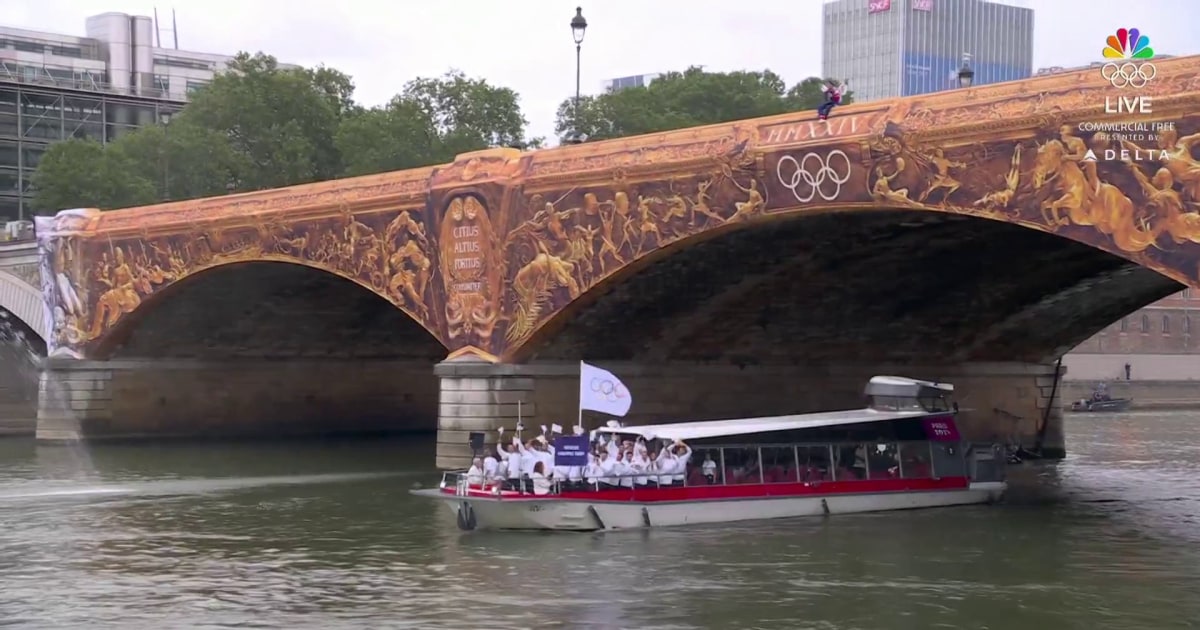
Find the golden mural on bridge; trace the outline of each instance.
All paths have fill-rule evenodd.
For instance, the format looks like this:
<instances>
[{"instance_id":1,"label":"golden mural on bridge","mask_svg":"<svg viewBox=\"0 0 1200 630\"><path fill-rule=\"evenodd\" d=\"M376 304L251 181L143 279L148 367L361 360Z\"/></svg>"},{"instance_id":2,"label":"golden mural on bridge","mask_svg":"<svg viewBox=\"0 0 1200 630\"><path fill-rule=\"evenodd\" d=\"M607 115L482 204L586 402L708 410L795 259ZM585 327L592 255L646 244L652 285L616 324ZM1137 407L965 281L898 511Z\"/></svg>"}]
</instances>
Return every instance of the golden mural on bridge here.
<instances>
[{"instance_id":1,"label":"golden mural on bridge","mask_svg":"<svg viewBox=\"0 0 1200 630\"><path fill-rule=\"evenodd\" d=\"M85 356L90 348L124 318L165 287L201 271L245 262L284 262L304 265L354 281L393 303L440 338L441 314L429 306L434 297L436 237L428 233L424 206L356 212L341 201L334 207L300 217L269 213L225 214L222 221L191 225L187 231L157 230L150 224L129 234L87 238L97 222L121 213L100 213L93 210L69 211L39 222L39 233L62 236L41 239L43 291L53 318L51 343L57 354Z\"/></svg>"},{"instance_id":2,"label":"golden mural on bridge","mask_svg":"<svg viewBox=\"0 0 1200 630\"><path fill-rule=\"evenodd\" d=\"M111 213L71 211L38 226L45 252L43 278L62 347L82 355L113 326L161 288L199 270L231 262L286 259L347 277L385 297L427 328L452 351L467 349L491 359L519 359L548 320L600 283L656 251L683 240L811 212L905 209L961 214L1012 223L1077 240L1124 257L1195 287L1200 282L1200 57L1158 61L1158 78L1141 92L1154 99L1154 114L1116 117L1135 126L1121 133L1102 130L1104 101L1114 89L1094 70L842 108L822 123L810 112L526 153L500 149L469 154L447 166Z\"/></svg>"}]
</instances>

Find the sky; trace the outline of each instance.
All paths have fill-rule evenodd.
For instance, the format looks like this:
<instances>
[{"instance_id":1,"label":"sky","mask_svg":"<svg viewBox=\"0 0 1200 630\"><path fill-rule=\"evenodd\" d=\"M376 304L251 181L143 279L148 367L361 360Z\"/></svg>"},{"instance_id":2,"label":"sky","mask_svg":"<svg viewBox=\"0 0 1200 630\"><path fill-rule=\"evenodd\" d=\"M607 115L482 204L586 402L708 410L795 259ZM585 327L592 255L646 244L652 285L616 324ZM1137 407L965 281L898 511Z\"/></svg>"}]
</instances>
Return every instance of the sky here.
<instances>
[{"instance_id":1,"label":"sky","mask_svg":"<svg viewBox=\"0 0 1200 630\"><path fill-rule=\"evenodd\" d=\"M569 25L577 2L561 0L447 0L443 2L360 0L173 0L57 0L0 0L0 25L83 36L85 17L111 11L150 16L157 5L165 44L169 41L169 15L175 8L180 49L229 54L242 50L267 52L286 62L309 66L324 64L350 74L355 80L357 101L367 105L383 104L408 81L419 76L438 76L452 68L518 91L532 136L552 137L557 104L575 93L575 50ZM821 0L605 0L596 3L579 0L589 24L582 48L582 92L600 93L604 79L702 65L713 71L769 68L792 83L821 72ZM1035 9L1035 67L1081 65L1098 60L1105 38L1119 27L1139 28L1159 54L1199 54L1200 0L1014 0L1005 2Z\"/></svg>"}]
</instances>

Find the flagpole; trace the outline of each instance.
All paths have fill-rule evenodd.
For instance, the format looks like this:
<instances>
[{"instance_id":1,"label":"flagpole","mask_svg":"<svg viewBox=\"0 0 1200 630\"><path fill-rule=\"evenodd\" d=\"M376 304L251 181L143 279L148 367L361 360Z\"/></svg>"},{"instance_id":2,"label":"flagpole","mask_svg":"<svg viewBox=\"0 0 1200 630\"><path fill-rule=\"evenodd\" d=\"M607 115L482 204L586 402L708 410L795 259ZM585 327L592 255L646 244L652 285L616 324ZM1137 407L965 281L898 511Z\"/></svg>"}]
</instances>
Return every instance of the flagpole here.
<instances>
[{"instance_id":1,"label":"flagpole","mask_svg":"<svg viewBox=\"0 0 1200 630\"><path fill-rule=\"evenodd\" d=\"M582 429L582 412L583 410L582 405L583 401L582 399L583 383L582 385L584 363L581 359L580 364L580 389L581 395L578 406L578 411L577 426Z\"/></svg>"}]
</instances>

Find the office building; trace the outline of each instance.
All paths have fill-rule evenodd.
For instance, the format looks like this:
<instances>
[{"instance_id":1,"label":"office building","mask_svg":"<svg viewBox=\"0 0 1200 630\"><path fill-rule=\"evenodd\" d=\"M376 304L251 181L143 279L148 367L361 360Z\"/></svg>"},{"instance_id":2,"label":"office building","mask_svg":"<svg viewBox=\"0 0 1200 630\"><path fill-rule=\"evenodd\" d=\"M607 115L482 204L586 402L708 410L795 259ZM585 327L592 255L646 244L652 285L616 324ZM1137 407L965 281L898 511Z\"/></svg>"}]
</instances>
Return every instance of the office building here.
<instances>
[{"instance_id":1,"label":"office building","mask_svg":"<svg viewBox=\"0 0 1200 630\"><path fill-rule=\"evenodd\" d=\"M647 86L656 79L661 76L661 72L628 76L605 80L602 87L606 91L618 91L624 89L635 87L643 87Z\"/></svg>"},{"instance_id":2,"label":"office building","mask_svg":"<svg viewBox=\"0 0 1200 630\"><path fill-rule=\"evenodd\" d=\"M72 138L91 138L105 143L138 126L162 122L185 105L190 93L207 84L233 57L226 55L190 52L160 46L155 21L149 17L107 13L86 19L84 37L0 27L0 221L26 219L31 213L31 177L44 151L52 142Z\"/></svg>"},{"instance_id":3,"label":"office building","mask_svg":"<svg viewBox=\"0 0 1200 630\"><path fill-rule=\"evenodd\" d=\"M822 72L826 77L849 80L855 101L864 101L933 92L958 87L958 72L966 57L974 72L974 85L980 85L1022 79L1031 76L1033 68L1033 10L985 0L834 0L824 4Z\"/></svg>"}]
</instances>

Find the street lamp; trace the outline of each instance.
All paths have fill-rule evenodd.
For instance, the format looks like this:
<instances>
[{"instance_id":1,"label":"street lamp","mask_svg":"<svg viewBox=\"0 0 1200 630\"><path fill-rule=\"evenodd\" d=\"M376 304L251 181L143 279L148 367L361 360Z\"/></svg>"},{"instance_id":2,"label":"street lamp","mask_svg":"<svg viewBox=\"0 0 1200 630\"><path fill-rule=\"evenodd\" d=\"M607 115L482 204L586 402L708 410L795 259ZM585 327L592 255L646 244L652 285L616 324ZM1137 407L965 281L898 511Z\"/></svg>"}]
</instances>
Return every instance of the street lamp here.
<instances>
[{"instance_id":1,"label":"street lamp","mask_svg":"<svg viewBox=\"0 0 1200 630\"><path fill-rule=\"evenodd\" d=\"M962 64L957 74L960 88L968 88L972 85L975 73L974 72L970 65L970 56L964 52Z\"/></svg>"},{"instance_id":2,"label":"street lamp","mask_svg":"<svg viewBox=\"0 0 1200 630\"><path fill-rule=\"evenodd\" d=\"M578 128L581 94L581 45L587 29L587 21L582 14L582 8L577 6L576 13L570 23L577 54L576 62L576 91L573 112L573 130L570 137L570 143L578 143L582 141Z\"/></svg>"}]
</instances>

